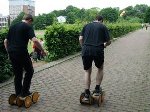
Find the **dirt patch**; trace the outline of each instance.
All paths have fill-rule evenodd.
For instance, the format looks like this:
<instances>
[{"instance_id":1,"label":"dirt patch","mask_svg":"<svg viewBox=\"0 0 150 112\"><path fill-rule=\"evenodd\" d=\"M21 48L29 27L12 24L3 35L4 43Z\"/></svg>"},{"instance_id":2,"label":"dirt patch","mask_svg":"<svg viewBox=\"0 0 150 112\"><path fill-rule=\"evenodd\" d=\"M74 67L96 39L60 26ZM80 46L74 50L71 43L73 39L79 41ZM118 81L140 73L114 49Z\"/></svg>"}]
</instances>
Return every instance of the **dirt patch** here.
<instances>
[{"instance_id":1,"label":"dirt patch","mask_svg":"<svg viewBox=\"0 0 150 112\"><path fill-rule=\"evenodd\" d=\"M48 62L42 61L36 61L38 62L33 62L33 67L35 68L43 65L47 63Z\"/></svg>"}]
</instances>

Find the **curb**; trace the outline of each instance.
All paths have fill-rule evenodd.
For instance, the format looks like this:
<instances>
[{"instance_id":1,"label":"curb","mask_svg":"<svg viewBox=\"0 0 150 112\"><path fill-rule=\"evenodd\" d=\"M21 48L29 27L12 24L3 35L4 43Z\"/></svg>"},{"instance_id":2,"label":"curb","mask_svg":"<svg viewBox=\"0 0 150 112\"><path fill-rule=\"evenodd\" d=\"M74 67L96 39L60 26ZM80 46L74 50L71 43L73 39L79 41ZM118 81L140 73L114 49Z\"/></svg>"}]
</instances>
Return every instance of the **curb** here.
<instances>
[{"instance_id":1,"label":"curb","mask_svg":"<svg viewBox=\"0 0 150 112\"><path fill-rule=\"evenodd\" d=\"M75 55L68 56L64 58L58 59L60 60L53 61L38 67L34 68L34 74L35 74L42 71L50 68L55 66L64 62L72 59L81 55L80 51L79 53L73 54ZM13 83L13 81L14 77L12 78L11 78L7 81L1 84L0 83L0 88L4 87ZM34 78L34 75L33 76Z\"/></svg>"}]
</instances>

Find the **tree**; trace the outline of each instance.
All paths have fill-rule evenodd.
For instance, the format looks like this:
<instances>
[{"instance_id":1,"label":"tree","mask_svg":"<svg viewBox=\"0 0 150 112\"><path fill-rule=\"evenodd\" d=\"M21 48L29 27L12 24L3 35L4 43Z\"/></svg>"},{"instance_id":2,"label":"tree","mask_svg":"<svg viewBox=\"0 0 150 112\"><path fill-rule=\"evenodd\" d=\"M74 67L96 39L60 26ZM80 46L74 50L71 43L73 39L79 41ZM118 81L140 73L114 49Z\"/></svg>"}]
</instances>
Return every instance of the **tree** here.
<instances>
[{"instance_id":1,"label":"tree","mask_svg":"<svg viewBox=\"0 0 150 112\"><path fill-rule=\"evenodd\" d=\"M136 10L134 10L133 6L129 6L127 7L123 10L127 13L125 13L125 17L134 17L136 12Z\"/></svg>"},{"instance_id":2,"label":"tree","mask_svg":"<svg viewBox=\"0 0 150 112\"><path fill-rule=\"evenodd\" d=\"M55 13L51 12L53 13L39 15L36 17L35 18L34 25L35 29L45 29L47 25L48 26L51 25L57 20L56 17Z\"/></svg>"},{"instance_id":3,"label":"tree","mask_svg":"<svg viewBox=\"0 0 150 112\"><path fill-rule=\"evenodd\" d=\"M76 16L74 12L69 12L67 15L66 22L70 24L74 24L76 19Z\"/></svg>"},{"instance_id":4,"label":"tree","mask_svg":"<svg viewBox=\"0 0 150 112\"><path fill-rule=\"evenodd\" d=\"M85 15L85 20L91 22L89 21L93 21L98 14L99 12L98 8L93 8L86 10Z\"/></svg>"},{"instance_id":5,"label":"tree","mask_svg":"<svg viewBox=\"0 0 150 112\"><path fill-rule=\"evenodd\" d=\"M116 22L118 18L119 12L120 11L115 8L110 8L112 7L108 8L105 8L100 11L99 14L103 16L106 21L112 22Z\"/></svg>"},{"instance_id":6,"label":"tree","mask_svg":"<svg viewBox=\"0 0 150 112\"><path fill-rule=\"evenodd\" d=\"M51 12L54 13L57 17L62 16L66 16L66 11L64 10L55 10Z\"/></svg>"},{"instance_id":7,"label":"tree","mask_svg":"<svg viewBox=\"0 0 150 112\"><path fill-rule=\"evenodd\" d=\"M66 22L70 24L71 24L75 23L78 17L79 16L77 16L80 11L80 9L71 5L68 6L68 8L67 6L65 10L66 14Z\"/></svg>"},{"instance_id":8,"label":"tree","mask_svg":"<svg viewBox=\"0 0 150 112\"><path fill-rule=\"evenodd\" d=\"M146 12L145 15L144 21L147 23L150 23L150 7L149 7Z\"/></svg>"},{"instance_id":9,"label":"tree","mask_svg":"<svg viewBox=\"0 0 150 112\"><path fill-rule=\"evenodd\" d=\"M140 18L143 19L146 11L147 11L148 7L148 5L142 4L140 5L136 5L134 8L135 12L136 10L135 16Z\"/></svg>"},{"instance_id":10,"label":"tree","mask_svg":"<svg viewBox=\"0 0 150 112\"><path fill-rule=\"evenodd\" d=\"M25 14L26 13L22 12L17 16L17 18L12 21L11 25L13 25L21 21L22 21L23 17Z\"/></svg>"},{"instance_id":11,"label":"tree","mask_svg":"<svg viewBox=\"0 0 150 112\"><path fill-rule=\"evenodd\" d=\"M138 18L142 20L140 21L144 21L144 18L143 20L146 10L148 9L148 5L143 4L139 5L137 4L135 7L131 6L129 6L124 9L122 9L126 12L124 16L125 19L132 18Z\"/></svg>"},{"instance_id":12,"label":"tree","mask_svg":"<svg viewBox=\"0 0 150 112\"><path fill-rule=\"evenodd\" d=\"M84 21L86 16L86 14L85 16L86 10L83 8L78 12L77 17L78 21Z\"/></svg>"},{"instance_id":13,"label":"tree","mask_svg":"<svg viewBox=\"0 0 150 112\"><path fill-rule=\"evenodd\" d=\"M75 13L76 15L80 10L80 9L71 5L70 4L67 8L66 6L65 12L66 10L66 15L71 12Z\"/></svg>"}]
</instances>

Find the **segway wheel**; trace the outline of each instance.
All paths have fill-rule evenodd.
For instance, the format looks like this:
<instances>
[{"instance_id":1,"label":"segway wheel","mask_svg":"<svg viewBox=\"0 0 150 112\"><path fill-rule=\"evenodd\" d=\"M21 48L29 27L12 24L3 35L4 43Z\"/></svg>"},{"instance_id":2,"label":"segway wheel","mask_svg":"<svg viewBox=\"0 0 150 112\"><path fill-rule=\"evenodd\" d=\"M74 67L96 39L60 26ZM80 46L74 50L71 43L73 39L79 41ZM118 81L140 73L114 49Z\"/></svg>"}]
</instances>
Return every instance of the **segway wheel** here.
<instances>
[{"instance_id":1,"label":"segway wheel","mask_svg":"<svg viewBox=\"0 0 150 112\"><path fill-rule=\"evenodd\" d=\"M29 108L31 106L32 102L32 100L30 96L26 96L25 101L24 99L24 104L26 108Z\"/></svg>"},{"instance_id":2,"label":"segway wheel","mask_svg":"<svg viewBox=\"0 0 150 112\"><path fill-rule=\"evenodd\" d=\"M90 94L89 100L89 104L92 105L94 102L94 100Z\"/></svg>"},{"instance_id":3,"label":"segway wheel","mask_svg":"<svg viewBox=\"0 0 150 112\"><path fill-rule=\"evenodd\" d=\"M19 107L21 107L23 104L25 102L18 97L16 99L16 105Z\"/></svg>"},{"instance_id":4,"label":"segway wheel","mask_svg":"<svg viewBox=\"0 0 150 112\"><path fill-rule=\"evenodd\" d=\"M32 102L35 103L38 101L39 97L40 96L38 92L34 92L32 96Z\"/></svg>"},{"instance_id":5,"label":"segway wheel","mask_svg":"<svg viewBox=\"0 0 150 112\"><path fill-rule=\"evenodd\" d=\"M101 94L102 99L101 102L104 102L105 98L105 93L106 92L102 91L102 96Z\"/></svg>"},{"instance_id":6,"label":"segway wheel","mask_svg":"<svg viewBox=\"0 0 150 112\"><path fill-rule=\"evenodd\" d=\"M15 102L17 97L15 94L14 94L12 94L9 98L8 102L9 102L10 105L13 105L17 103Z\"/></svg>"},{"instance_id":7,"label":"segway wheel","mask_svg":"<svg viewBox=\"0 0 150 112\"><path fill-rule=\"evenodd\" d=\"M83 102L82 101L85 95L85 93L82 93L80 96L80 103L83 104L85 103Z\"/></svg>"},{"instance_id":8,"label":"segway wheel","mask_svg":"<svg viewBox=\"0 0 150 112\"><path fill-rule=\"evenodd\" d=\"M102 101L102 96L100 94L99 97L97 100L98 107L101 105Z\"/></svg>"}]
</instances>

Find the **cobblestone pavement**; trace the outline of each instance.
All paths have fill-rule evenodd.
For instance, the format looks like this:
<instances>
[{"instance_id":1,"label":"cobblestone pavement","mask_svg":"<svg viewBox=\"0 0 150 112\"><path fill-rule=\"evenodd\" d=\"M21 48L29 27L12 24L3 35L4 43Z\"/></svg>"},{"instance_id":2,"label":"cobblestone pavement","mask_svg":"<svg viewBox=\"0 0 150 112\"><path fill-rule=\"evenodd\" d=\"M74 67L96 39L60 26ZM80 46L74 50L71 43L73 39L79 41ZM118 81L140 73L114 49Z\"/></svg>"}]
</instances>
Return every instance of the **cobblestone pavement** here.
<instances>
[{"instance_id":1,"label":"cobblestone pavement","mask_svg":"<svg viewBox=\"0 0 150 112\"><path fill-rule=\"evenodd\" d=\"M106 93L105 102L98 108L96 104L91 106L87 105L81 105L79 101L79 97L81 93L84 89L84 72L82 68L82 61L80 55L74 58L64 62L56 65L48 69L35 73L32 81L32 85L31 90L40 92L41 95L38 103L34 104L28 109L23 107L19 108L16 106L10 106L8 103L8 98L11 93L14 93L14 87L12 83L9 84L0 88L0 112L150 112L150 49L150 31L143 29L144 30L139 30L135 32L127 34L127 35L113 42L112 45L105 49L105 62L104 73L105 73L103 81L102 86ZM93 65L92 82L91 88L93 91L95 84L95 68Z\"/></svg>"}]
</instances>

